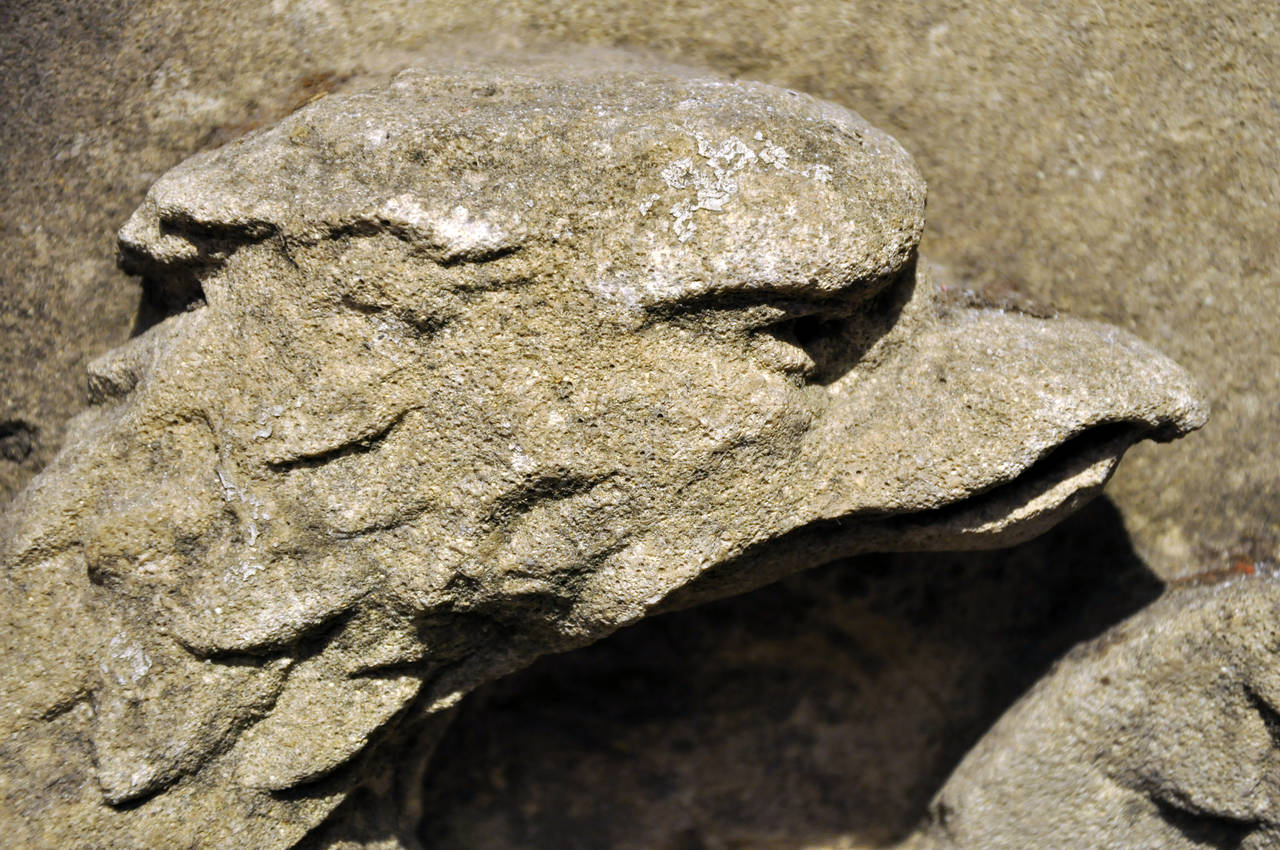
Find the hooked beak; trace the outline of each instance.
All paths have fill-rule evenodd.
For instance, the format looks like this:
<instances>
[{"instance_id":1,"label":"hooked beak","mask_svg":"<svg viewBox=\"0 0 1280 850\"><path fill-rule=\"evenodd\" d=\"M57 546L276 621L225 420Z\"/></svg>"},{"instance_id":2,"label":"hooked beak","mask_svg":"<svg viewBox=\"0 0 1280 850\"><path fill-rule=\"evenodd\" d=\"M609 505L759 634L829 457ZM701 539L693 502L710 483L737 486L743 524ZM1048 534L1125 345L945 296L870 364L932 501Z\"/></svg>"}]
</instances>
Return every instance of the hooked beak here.
<instances>
[{"instance_id":1,"label":"hooked beak","mask_svg":"<svg viewBox=\"0 0 1280 850\"><path fill-rule=\"evenodd\" d=\"M989 309L940 309L926 275L908 274L880 326L890 328L846 371L827 385L816 384L821 410L795 465L803 483L789 489L808 494L772 527L790 529L779 535L764 534L671 594L650 610L674 610L759 587L798 570L867 552L978 549L1014 545L1047 530L1099 493L1129 446L1143 439L1168 441L1204 426L1209 407L1184 369L1122 329L1068 317L1047 320Z\"/></svg>"},{"instance_id":2,"label":"hooked beak","mask_svg":"<svg viewBox=\"0 0 1280 850\"><path fill-rule=\"evenodd\" d=\"M820 501L815 519L857 527L858 549L956 549L1011 545L1048 529L1099 492L1130 445L1143 439L1170 441L1204 425L1209 408L1184 369L1122 329L1076 319L1041 319L989 309L959 309L921 319L932 325L901 341L879 366L868 371L854 369L829 386L830 406L806 448Z\"/></svg>"}]
</instances>

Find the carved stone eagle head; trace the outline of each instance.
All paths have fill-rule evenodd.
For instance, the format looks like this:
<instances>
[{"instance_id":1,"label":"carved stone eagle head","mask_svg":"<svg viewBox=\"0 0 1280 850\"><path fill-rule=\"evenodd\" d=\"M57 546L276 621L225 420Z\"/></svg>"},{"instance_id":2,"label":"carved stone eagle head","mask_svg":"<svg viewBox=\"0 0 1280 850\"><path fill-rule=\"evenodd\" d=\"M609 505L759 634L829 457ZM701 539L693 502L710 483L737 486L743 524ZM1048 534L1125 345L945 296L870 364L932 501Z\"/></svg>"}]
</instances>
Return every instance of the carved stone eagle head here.
<instances>
[{"instance_id":1,"label":"carved stone eagle head","mask_svg":"<svg viewBox=\"0 0 1280 850\"><path fill-rule=\"evenodd\" d=\"M3 732L28 755L8 767L10 807L64 793L30 824L29 846L59 843L74 823L122 846L284 847L299 841L363 776L370 748L405 718L441 712L467 690L546 653L586 643L649 614L756 586L787 572L860 551L1005 545L1043 530L1102 487L1126 447L1142 438L1168 439L1200 426L1206 411L1182 370L1125 332L1105 325L943 305L917 253L926 198L922 178L900 145L841 107L770 86L638 73L433 75L407 71L382 91L327 97L267 129L192 158L161 178L119 235L123 260L171 315L90 367L94 407L79 419L61 455L17 501L4 521L9 655Z\"/></svg>"}]
</instances>

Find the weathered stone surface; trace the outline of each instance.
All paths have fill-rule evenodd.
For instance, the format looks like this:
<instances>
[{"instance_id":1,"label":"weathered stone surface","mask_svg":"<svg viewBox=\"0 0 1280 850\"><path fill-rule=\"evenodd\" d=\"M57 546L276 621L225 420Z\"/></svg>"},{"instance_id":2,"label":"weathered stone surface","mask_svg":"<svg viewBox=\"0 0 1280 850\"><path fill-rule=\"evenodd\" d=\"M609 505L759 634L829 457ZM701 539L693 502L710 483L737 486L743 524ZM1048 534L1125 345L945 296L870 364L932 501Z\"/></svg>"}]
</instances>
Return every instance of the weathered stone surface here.
<instances>
[{"instance_id":1,"label":"weathered stone surface","mask_svg":"<svg viewBox=\"0 0 1280 850\"><path fill-rule=\"evenodd\" d=\"M1161 585L1129 550L1118 513L1105 495L1036 540L996 552L865 555L795 575L748 594L647 620L582 650L541 659L529 669L483 687L468 698L435 754L426 780L421 840L431 850L465 847L558 850L565 847L606 847L615 850L709 850L728 847L860 850L893 846L913 831L936 791L972 745L1070 646L1095 636L1160 595Z\"/></svg>"},{"instance_id":2,"label":"weathered stone surface","mask_svg":"<svg viewBox=\"0 0 1280 850\"><path fill-rule=\"evenodd\" d=\"M84 3L13 0L0 9L0 94L6 118L0 148L6 170L0 207L0 492L9 499L61 446L66 418L84 407L83 365L127 337L138 306L138 287L113 268L113 234L158 175L194 152L275 120L316 94L423 61L450 63L476 41L507 56L549 42L561 56L567 43L621 46L741 77L797 88L852 107L903 142L921 164L932 190L926 249L961 287L1033 297L1077 315L1115 323L1154 343L1194 372L1217 410L1214 426L1162 453L1139 447L1111 486L1140 552L1165 579L1225 565L1234 557L1275 558L1280 545L1275 468L1280 467L1280 348L1272 319L1280 308L1273 272L1280 262L1272 212L1280 191L1275 145L1280 119L1271 91L1280 75L1280 23L1275 5L1229 0L1210 18L1187 0L1153 0L1106 8L1080 3L1001 2L954 5L828 0L798 6L737 0L685 0L679 3L476 0L465 4L435 0L224 0L96 0ZM2 436L10 425L24 435L13 445Z\"/></svg>"},{"instance_id":3,"label":"weathered stone surface","mask_svg":"<svg viewBox=\"0 0 1280 850\"><path fill-rule=\"evenodd\" d=\"M1095 324L944 306L916 260L925 189L910 159L894 141L838 106L767 86L655 74L403 74L385 91L324 99L271 128L194 158L160 179L120 234L124 260L171 316L89 367L95 406L73 423L64 451L16 500L4 520L5 630L3 791L11 834L27 845L274 847L295 844L361 782L415 791L411 780L382 777L376 749L428 744L461 693L547 653L587 643L649 614L752 587L794 570L858 551L993 546L1039 533L1099 490L1132 441L1173 438L1204 423L1205 409L1183 371L1123 331ZM337 823L323 841L395 841L395 823Z\"/></svg>"},{"instance_id":4,"label":"weathered stone surface","mask_svg":"<svg viewBox=\"0 0 1280 850\"><path fill-rule=\"evenodd\" d=\"M1280 608L1274 571L1258 572L1246 566L1232 576L1214 576L1208 586L1182 585L1099 638L1076 648L1007 714L967 756L932 803L929 826L907 846L914 848L1017 848L1047 846L1062 848L1268 848L1280 843L1280 684L1275 662L1280 645L1275 626Z\"/></svg>"}]
</instances>

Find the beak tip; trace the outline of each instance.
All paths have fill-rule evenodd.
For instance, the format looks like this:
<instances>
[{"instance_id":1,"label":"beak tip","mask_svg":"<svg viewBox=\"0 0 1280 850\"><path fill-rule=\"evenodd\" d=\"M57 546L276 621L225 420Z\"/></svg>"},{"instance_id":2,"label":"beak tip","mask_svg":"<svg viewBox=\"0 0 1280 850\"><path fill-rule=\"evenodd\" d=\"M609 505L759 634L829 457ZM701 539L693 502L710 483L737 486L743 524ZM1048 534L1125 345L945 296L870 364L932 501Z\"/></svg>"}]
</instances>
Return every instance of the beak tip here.
<instances>
[{"instance_id":1,"label":"beak tip","mask_svg":"<svg viewBox=\"0 0 1280 850\"><path fill-rule=\"evenodd\" d=\"M1156 359L1153 363L1151 394L1155 409L1151 418L1152 426L1149 437L1158 442L1169 442L1187 435L1204 427L1209 422L1211 406L1205 391L1188 370L1164 355L1152 352Z\"/></svg>"},{"instance_id":2,"label":"beak tip","mask_svg":"<svg viewBox=\"0 0 1280 850\"><path fill-rule=\"evenodd\" d=\"M1208 423L1211 407L1208 401L1198 391L1192 390L1176 401L1164 421L1152 433L1151 438L1158 442L1169 442L1201 429Z\"/></svg>"}]
</instances>

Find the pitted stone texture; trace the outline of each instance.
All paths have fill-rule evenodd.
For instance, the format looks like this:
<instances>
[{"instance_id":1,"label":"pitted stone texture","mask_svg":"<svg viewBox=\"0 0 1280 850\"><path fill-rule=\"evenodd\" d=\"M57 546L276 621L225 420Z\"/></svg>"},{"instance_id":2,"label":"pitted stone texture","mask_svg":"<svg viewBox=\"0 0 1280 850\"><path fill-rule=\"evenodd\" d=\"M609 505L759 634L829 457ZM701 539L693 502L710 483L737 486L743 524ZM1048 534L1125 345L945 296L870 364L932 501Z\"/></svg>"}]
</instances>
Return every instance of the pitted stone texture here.
<instances>
[{"instance_id":1,"label":"pitted stone texture","mask_svg":"<svg viewBox=\"0 0 1280 850\"><path fill-rule=\"evenodd\" d=\"M162 178L120 234L126 262L174 314L89 367L96 406L73 423L65 450L16 500L3 532L5 616L3 796L10 834L27 846L74 846L87 835L108 846L287 847L299 841L355 788L382 801L326 828L333 843L391 841L412 832L412 808L387 803L414 793L417 765L462 693L547 653L585 644L652 613L753 587L785 573L858 551L1003 545L1045 529L1099 490L1133 440L1173 438L1203 423L1206 410L1183 371L1129 335L1104 325L944 307L916 260L924 187L903 149L844 110L782 89L660 74L544 74L536 78L513 73L402 74L386 91L323 99L272 128L193 159Z\"/></svg>"},{"instance_id":2,"label":"pitted stone texture","mask_svg":"<svg viewBox=\"0 0 1280 850\"><path fill-rule=\"evenodd\" d=\"M932 803L929 826L906 845L914 850L996 849L1041 846L1064 848L1270 848L1280 842L1280 682L1273 663L1280 644L1275 627L1280 601L1274 571L1245 567L1232 577L1216 576L1216 585L1173 587L1163 598L1094 641L1078 647L998 722L966 757Z\"/></svg>"}]
</instances>

